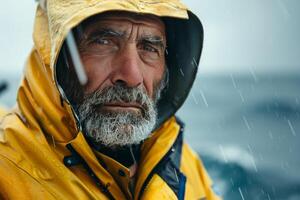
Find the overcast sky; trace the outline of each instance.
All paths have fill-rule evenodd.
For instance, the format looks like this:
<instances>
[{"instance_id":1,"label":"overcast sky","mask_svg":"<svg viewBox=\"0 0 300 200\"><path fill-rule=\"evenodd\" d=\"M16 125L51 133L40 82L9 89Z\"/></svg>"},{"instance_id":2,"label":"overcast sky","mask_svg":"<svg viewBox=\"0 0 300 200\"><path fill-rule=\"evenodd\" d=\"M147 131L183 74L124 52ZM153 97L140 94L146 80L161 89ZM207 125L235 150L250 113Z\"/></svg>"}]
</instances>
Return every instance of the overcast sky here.
<instances>
[{"instance_id":1,"label":"overcast sky","mask_svg":"<svg viewBox=\"0 0 300 200\"><path fill-rule=\"evenodd\" d=\"M300 66L300 0L192 0L183 0L200 18L204 24L205 34L205 40L203 54L201 62L201 72L206 73L227 72L231 73L240 72L249 72L249 70L254 70L258 72L269 72L294 71L299 72ZM20 1L1 1L0 16L1 29L0 34L0 72L10 72L21 73L27 55L32 47L32 29L35 10L35 4L34 0L24 0Z\"/></svg>"}]
</instances>

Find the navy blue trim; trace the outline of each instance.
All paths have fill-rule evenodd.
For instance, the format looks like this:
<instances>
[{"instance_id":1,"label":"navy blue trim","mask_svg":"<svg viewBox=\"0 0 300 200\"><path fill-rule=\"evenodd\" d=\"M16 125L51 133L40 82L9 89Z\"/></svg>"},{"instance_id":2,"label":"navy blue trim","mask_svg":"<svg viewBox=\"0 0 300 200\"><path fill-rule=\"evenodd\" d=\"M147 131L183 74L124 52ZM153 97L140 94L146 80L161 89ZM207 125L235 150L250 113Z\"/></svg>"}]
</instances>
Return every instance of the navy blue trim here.
<instances>
[{"instance_id":1,"label":"navy blue trim","mask_svg":"<svg viewBox=\"0 0 300 200\"><path fill-rule=\"evenodd\" d=\"M180 171L180 167L182 151L183 139L184 124L180 119L176 118L177 123L180 125L180 131L174 143L170 149L167 153L162 159L155 167L148 176L142 187L142 189L139 195L139 199L141 198L142 194L150 181L154 174L158 174L167 184L172 190L178 198L179 200L184 199L185 189L185 185L186 179L184 175Z\"/></svg>"},{"instance_id":2,"label":"navy blue trim","mask_svg":"<svg viewBox=\"0 0 300 200\"><path fill-rule=\"evenodd\" d=\"M182 149L183 137L182 128L172 148L171 149L172 153L160 164L158 166L156 170L156 172L168 185L173 191L179 199L180 193L180 189L182 173L180 171L180 165Z\"/></svg>"},{"instance_id":3,"label":"navy blue trim","mask_svg":"<svg viewBox=\"0 0 300 200\"><path fill-rule=\"evenodd\" d=\"M185 174L184 176L181 172L179 180L179 186L178 199L180 200L184 200L185 193L185 189L186 179Z\"/></svg>"}]
</instances>

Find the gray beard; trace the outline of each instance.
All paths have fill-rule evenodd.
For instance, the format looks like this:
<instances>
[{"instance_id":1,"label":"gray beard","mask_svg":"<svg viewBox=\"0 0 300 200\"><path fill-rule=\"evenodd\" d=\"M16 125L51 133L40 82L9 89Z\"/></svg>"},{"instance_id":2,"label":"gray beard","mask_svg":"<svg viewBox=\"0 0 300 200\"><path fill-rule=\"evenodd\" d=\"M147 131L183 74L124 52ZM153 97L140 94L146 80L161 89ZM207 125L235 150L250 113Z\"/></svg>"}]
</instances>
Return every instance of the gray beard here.
<instances>
[{"instance_id":1,"label":"gray beard","mask_svg":"<svg viewBox=\"0 0 300 200\"><path fill-rule=\"evenodd\" d=\"M116 85L108 87L103 90L94 92L93 94L85 96L83 100L78 107L79 119L83 127L85 134L95 142L110 148L115 148L134 144L138 144L142 141L148 138L155 126L157 118L156 103L164 86L160 85L155 92L154 101L148 96L144 88L129 88L120 84L116 84ZM139 103L142 109L138 112L121 112L101 110L102 106L111 102Z\"/></svg>"}]
</instances>

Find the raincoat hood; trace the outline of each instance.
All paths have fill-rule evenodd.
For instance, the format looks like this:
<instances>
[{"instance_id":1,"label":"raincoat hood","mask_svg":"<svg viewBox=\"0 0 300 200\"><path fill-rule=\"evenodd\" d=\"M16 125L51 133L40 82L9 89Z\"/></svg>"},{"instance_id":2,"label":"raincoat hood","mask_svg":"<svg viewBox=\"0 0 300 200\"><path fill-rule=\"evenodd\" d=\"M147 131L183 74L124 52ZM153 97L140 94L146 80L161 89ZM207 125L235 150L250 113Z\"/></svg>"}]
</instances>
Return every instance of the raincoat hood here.
<instances>
[{"instance_id":1,"label":"raincoat hood","mask_svg":"<svg viewBox=\"0 0 300 200\"><path fill-rule=\"evenodd\" d=\"M57 141L67 141L75 137L79 127L78 121L72 107L69 102L68 97L65 96L64 87L57 80L64 77L55 77L59 68L57 64L63 44L69 32L83 21L88 18L97 14L110 11L125 11L142 14L150 14L158 16L162 18L166 25L167 45L167 52L166 59L169 70L169 85L162 94L162 97L158 103L158 118L157 128L174 114L184 102L190 90L195 78L202 48L203 36L203 31L201 23L195 15L188 11L186 7L177 0L162 0L158 1L154 0L126 0L120 1L112 0L86 0L82 1L60 0L47 0L44 6L39 5L37 9L33 35L34 43L34 48L28 60L24 75L24 79L18 93L18 104L21 112L25 120L33 126L40 125L46 132L51 134Z\"/></svg>"}]
</instances>

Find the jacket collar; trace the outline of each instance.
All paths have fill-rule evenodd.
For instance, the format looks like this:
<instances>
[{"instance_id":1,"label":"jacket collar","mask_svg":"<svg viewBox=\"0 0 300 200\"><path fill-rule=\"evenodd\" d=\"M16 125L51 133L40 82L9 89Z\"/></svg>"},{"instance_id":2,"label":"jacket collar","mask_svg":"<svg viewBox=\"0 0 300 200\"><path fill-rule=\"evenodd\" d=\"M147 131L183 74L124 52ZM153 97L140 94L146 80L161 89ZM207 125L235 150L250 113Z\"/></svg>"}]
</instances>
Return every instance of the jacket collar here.
<instances>
[{"instance_id":1,"label":"jacket collar","mask_svg":"<svg viewBox=\"0 0 300 200\"><path fill-rule=\"evenodd\" d=\"M135 188L135 194L140 194L147 179L151 174L151 173L158 164L166 155L171 149L175 142L179 132L180 126L176 122L175 117L172 117L159 128L159 129L152 133L151 137L144 142L141 148L141 158L139 164L137 175L137 180ZM65 164L68 165L68 160L77 160L78 164L83 164L87 169L91 176L96 176L95 182L96 181L113 196L122 196L126 199L122 191L118 185L114 180L113 176L103 167L97 158L89 144L87 142L83 134L80 131L76 138L66 145L70 151L72 155L64 158ZM135 195L135 199L137 199L139 195Z\"/></svg>"}]
</instances>

